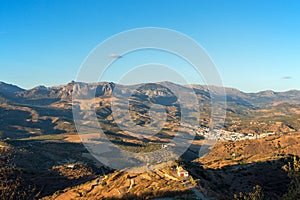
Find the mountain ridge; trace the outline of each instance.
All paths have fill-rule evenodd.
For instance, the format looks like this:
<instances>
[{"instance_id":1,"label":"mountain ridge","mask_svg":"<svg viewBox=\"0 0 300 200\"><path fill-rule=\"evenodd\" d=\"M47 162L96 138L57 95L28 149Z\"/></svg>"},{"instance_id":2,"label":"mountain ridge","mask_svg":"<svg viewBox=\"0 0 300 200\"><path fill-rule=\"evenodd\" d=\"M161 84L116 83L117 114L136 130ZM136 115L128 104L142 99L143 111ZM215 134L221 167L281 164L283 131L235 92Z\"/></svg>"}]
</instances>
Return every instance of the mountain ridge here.
<instances>
[{"instance_id":1,"label":"mountain ridge","mask_svg":"<svg viewBox=\"0 0 300 200\"><path fill-rule=\"evenodd\" d=\"M179 84L172 82L167 81L163 81L161 82L153 82L157 84L162 83L169 83L180 86L187 87L196 87L209 88L207 87L214 88L223 88L229 93L233 91L240 92L246 94L261 94L269 92L272 92L276 94L279 93L292 93L296 92L297 93L299 92L300 94L300 89L292 89L281 91L271 90L273 89L262 90L255 92L248 92L232 87L231 87L223 86L225 87L212 85L195 84L191 84L185 85ZM5 83L7 82L0 81L0 91L2 90L1 86L2 84L18 88L22 91L26 91L35 89L39 87L50 88L60 88L65 86L69 84L76 83L81 83L93 85L97 84L108 83L112 83L117 85L117 83L113 82L106 81L96 82L79 82L71 81L68 83L64 84L47 86L43 85L39 85L32 88L25 89L15 84ZM148 84L146 83L141 83L137 84L127 84L122 86L134 86L144 84Z\"/></svg>"},{"instance_id":2,"label":"mountain ridge","mask_svg":"<svg viewBox=\"0 0 300 200\"><path fill-rule=\"evenodd\" d=\"M52 86L48 87L44 86L39 86L26 90L14 85L0 82L0 98L1 102L10 101L21 102L25 102L29 100L40 100L40 101L52 99L51 103L65 99L72 100L72 92L76 91L76 94L83 95L81 96L95 94L96 97L107 96L111 96L115 88L118 88L119 92L126 94L134 88L138 88L143 87L144 84L127 85L122 85L111 82L103 82L89 83L72 81L64 85ZM280 103L293 103L297 104L300 103L300 90L291 90L283 92L277 92L270 90L262 91L255 93L247 93L234 88L221 87L217 86L197 85L194 84L190 85L181 85L169 82L158 82L156 83L145 83L149 86L151 84L154 86L148 88L146 93L151 93L155 90L158 90L160 84L161 85L170 86L177 89L181 92L193 92L189 89L193 89L194 93L197 97L208 100L211 99L211 95L222 96L226 95L227 104L232 102L243 105L250 108L263 107Z\"/></svg>"}]
</instances>

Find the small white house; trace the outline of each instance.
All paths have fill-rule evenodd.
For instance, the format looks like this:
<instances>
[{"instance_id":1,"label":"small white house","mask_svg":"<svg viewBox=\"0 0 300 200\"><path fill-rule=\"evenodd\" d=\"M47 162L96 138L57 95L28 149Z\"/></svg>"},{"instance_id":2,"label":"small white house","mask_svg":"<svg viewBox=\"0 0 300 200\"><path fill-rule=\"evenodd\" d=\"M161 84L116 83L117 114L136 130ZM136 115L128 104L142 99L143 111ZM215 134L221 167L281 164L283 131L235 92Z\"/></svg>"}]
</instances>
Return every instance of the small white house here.
<instances>
[{"instance_id":1,"label":"small white house","mask_svg":"<svg viewBox=\"0 0 300 200\"><path fill-rule=\"evenodd\" d=\"M74 169L76 166L76 164L69 164L65 165L67 169Z\"/></svg>"},{"instance_id":2,"label":"small white house","mask_svg":"<svg viewBox=\"0 0 300 200\"><path fill-rule=\"evenodd\" d=\"M189 175L188 171L185 170L181 167L177 167L177 175L180 177L182 177L186 180L189 176Z\"/></svg>"}]
</instances>

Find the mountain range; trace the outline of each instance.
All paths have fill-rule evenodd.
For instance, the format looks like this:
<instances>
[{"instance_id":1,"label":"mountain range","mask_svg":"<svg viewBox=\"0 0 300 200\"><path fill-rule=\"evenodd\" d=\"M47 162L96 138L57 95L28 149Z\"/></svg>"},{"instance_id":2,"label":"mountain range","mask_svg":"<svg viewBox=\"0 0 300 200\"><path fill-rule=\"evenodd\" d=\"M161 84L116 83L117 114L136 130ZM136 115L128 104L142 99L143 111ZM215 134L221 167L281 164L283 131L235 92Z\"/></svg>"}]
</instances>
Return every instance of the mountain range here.
<instances>
[{"instance_id":1,"label":"mountain range","mask_svg":"<svg viewBox=\"0 0 300 200\"><path fill-rule=\"evenodd\" d=\"M159 104L175 112L175 116L170 116L170 119L180 115L180 101L177 97L169 88L175 89L179 95L180 94L188 99L190 95L196 95L200 108L200 116L199 123L204 126L210 126L210 113L212 96L218 100L219 96L226 100L227 107L225 111L227 116L223 127L227 130L234 131L260 133L268 131L277 132L287 132L292 131L296 132L300 130L297 120L299 119L300 91L294 90L284 92L264 91L256 93L247 93L231 88L224 88L213 86L193 85L183 86L168 82L140 84L141 85L119 85L112 82L86 83L72 81L65 85L54 86L50 87L40 86L26 90L17 86L0 82L0 99L1 107L0 134L2 137L22 137L25 135L29 136L33 134L47 134L69 132L75 132L72 111L72 94L77 96L96 95L92 98L98 99L95 106L99 119L101 116L106 123L112 117L111 104L112 93L116 93L115 97L120 99L128 94L132 103L131 107L136 115L136 122L142 124L149 119L148 112L151 104ZM187 106L191 113L195 105L192 104ZM196 113L190 114L191 118L195 117ZM220 107L220 109L225 109L225 107Z\"/></svg>"},{"instance_id":2,"label":"mountain range","mask_svg":"<svg viewBox=\"0 0 300 200\"><path fill-rule=\"evenodd\" d=\"M33 100L52 99L53 102L66 99L70 99L73 91L73 87L76 86L76 91L86 95L88 91L92 90L96 90L95 97L107 96L111 95L113 91L117 84L110 82L89 83L75 82L73 81L65 85L53 86L52 87L38 86L31 89L26 90L19 87L15 85L0 82L0 94L2 99L7 101L16 102L26 102L26 100ZM226 98L227 102L233 102L238 104L247 105L250 107L263 107L270 106L276 104L285 102L290 103L300 103L300 90L292 90L284 92L275 92L271 90L268 90L255 93L249 93L243 92L237 89L231 88L224 88L224 91L226 94ZM209 97L209 93L212 92L218 94L218 93L222 94L223 88L214 86L210 86L210 87L202 85L192 85L184 86L173 84L175 83L161 82L164 84L166 83L174 85L182 90L188 88L192 88L197 95L204 97ZM150 87L145 90L154 91L159 87L160 83L155 83ZM125 89L130 90L132 86L117 86Z\"/></svg>"}]
</instances>

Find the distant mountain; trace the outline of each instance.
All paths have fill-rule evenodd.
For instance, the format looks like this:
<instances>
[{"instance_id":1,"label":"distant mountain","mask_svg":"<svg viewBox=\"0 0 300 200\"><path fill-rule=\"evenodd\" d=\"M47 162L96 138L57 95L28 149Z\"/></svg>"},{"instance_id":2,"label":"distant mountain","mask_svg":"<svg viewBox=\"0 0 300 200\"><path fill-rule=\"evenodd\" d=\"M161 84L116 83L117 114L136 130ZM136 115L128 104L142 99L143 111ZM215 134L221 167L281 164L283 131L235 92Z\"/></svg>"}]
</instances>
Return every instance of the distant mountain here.
<instances>
[{"instance_id":1,"label":"distant mountain","mask_svg":"<svg viewBox=\"0 0 300 200\"><path fill-rule=\"evenodd\" d=\"M20 92L25 91L25 90L17 86L11 84L3 83L5 82L0 82L0 93L7 95L15 94L16 92Z\"/></svg>"},{"instance_id":2,"label":"distant mountain","mask_svg":"<svg viewBox=\"0 0 300 200\"><path fill-rule=\"evenodd\" d=\"M255 108L267 107L281 103L296 103L294 104L300 103L300 91L298 90L293 90L282 92L277 92L270 90L263 91L255 93L249 93L243 92L237 89L232 88L228 88L224 88L226 95L226 99L228 103L235 102L242 105L249 106ZM222 92L223 88L219 87L213 86L210 87L211 91L209 91L207 86L199 85L192 85L192 87L196 92L197 93L206 94L206 95L210 92L216 93L217 94Z\"/></svg>"},{"instance_id":3,"label":"distant mountain","mask_svg":"<svg viewBox=\"0 0 300 200\"><path fill-rule=\"evenodd\" d=\"M117 93L122 94L130 94L134 88L138 88L134 95L142 99L142 95L146 95L143 98L154 97L159 101L159 99L165 99L162 101L173 101L177 99L176 95L167 89L167 87L174 88L180 93L185 94L184 96L188 96L192 92L197 95L198 101L205 101L209 103L211 99L211 95L217 96L226 93L227 104L232 105L242 106L250 109L263 108L284 103L292 103L296 104L300 103L300 91L294 90L283 92L275 92L270 90L254 93L246 93L233 88L225 88L213 86L195 85L183 86L168 82L146 84L146 86L140 85L120 85L110 82L89 83L77 82L73 81L65 85L55 86L50 87L40 86L27 90L25 90L17 86L0 82L0 102L12 101L17 101L22 103L26 102L30 104L32 103L45 105L64 100L72 100L72 94L76 95L80 95L83 97L87 95L94 97L111 96L115 88L117 88ZM160 86L164 84L164 88Z\"/></svg>"},{"instance_id":4,"label":"distant mountain","mask_svg":"<svg viewBox=\"0 0 300 200\"><path fill-rule=\"evenodd\" d=\"M49 98L62 99L71 99L74 88L76 92L83 95L89 94L89 93L94 91L96 96L106 96L112 93L115 84L113 83L102 82L100 83L86 83L76 82L76 83L73 81L65 85L55 86L52 87L38 86L32 89L17 92L17 96L20 97L28 99L45 99Z\"/></svg>"},{"instance_id":5,"label":"distant mountain","mask_svg":"<svg viewBox=\"0 0 300 200\"><path fill-rule=\"evenodd\" d=\"M3 83L5 82L0 82L0 103L5 103L9 101L11 101L16 98L16 93L25 91L25 90L17 86L11 84Z\"/></svg>"}]
</instances>

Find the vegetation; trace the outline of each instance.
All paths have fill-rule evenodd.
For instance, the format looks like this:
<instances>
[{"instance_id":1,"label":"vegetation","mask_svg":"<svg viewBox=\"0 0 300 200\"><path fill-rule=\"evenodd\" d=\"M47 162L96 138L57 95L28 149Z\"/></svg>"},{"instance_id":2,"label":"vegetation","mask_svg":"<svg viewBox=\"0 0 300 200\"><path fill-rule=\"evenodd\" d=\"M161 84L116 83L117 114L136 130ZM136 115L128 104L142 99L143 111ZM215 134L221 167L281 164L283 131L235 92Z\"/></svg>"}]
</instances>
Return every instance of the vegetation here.
<instances>
[{"instance_id":1,"label":"vegetation","mask_svg":"<svg viewBox=\"0 0 300 200\"><path fill-rule=\"evenodd\" d=\"M248 193L244 193L240 192L239 195L235 194L234 197L235 200L264 200L264 194L263 194L261 186L257 185L253 187L253 191Z\"/></svg>"},{"instance_id":2,"label":"vegetation","mask_svg":"<svg viewBox=\"0 0 300 200\"><path fill-rule=\"evenodd\" d=\"M295 156L294 155L293 161L283 166L282 169L287 172L288 177L292 180L291 181L289 185L288 192L282 196L281 200L293 200L300 199L300 159ZM253 192L245 193L240 192L237 196L237 194L234 195L234 199L237 200L262 200L266 199L264 193L263 195L262 188L258 185L257 185L253 188Z\"/></svg>"},{"instance_id":3,"label":"vegetation","mask_svg":"<svg viewBox=\"0 0 300 200\"><path fill-rule=\"evenodd\" d=\"M44 140L62 140L67 136L64 134L53 134L49 135L43 135L33 136L26 138L22 138L18 140L25 141L39 140L43 141Z\"/></svg>"},{"instance_id":4,"label":"vegetation","mask_svg":"<svg viewBox=\"0 0 300 200\"><path fill-rule=\"evenodd\" d=\"M16 199L20 200L27 199L33 199L35 192L35 188L32 183L28 180L27 181L24 177L23 171L17 168L11 164L11 160L13 156L13 150L6 148L0 148L0 199L11 200Z\"/></svg>"},{"instance_id":5,"label":"vegetation","mask_svg":"<svg viewBox=\"0 0 300 200\"><path fill-rule=\"evenodd\" d=\"M20 200L25 199L33 199L35 190L34 186L30 185L28 181L23 178L23 172L18 169L7 166L0 168L0 199L10 200L11 199L16 199Z\"/></svg>"},{"instance_id":6,"label":"vegetation","mask_svg":"<svg viewBox=\"0 0 300 200\"><path fill-rule=\"evenodd\" d=\"M295 156L294 155L293 163L289 163L282 168L288 173L288 176L291 180L291 184L290 182L288 193L284 195L282 199L285 200L291 200L300 199L300 159Z\"/></svg>"}]
</instances>

